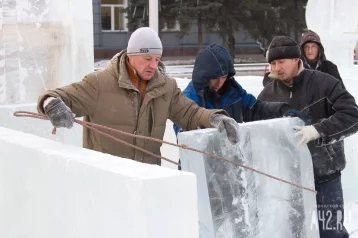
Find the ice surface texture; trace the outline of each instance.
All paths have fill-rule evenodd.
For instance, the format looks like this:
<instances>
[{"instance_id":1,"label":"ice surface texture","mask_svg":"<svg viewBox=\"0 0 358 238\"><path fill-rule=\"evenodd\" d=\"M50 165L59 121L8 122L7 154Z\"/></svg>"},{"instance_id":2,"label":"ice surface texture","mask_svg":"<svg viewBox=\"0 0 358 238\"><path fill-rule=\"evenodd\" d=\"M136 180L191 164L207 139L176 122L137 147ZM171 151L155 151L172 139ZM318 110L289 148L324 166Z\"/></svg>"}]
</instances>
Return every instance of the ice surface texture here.
<instances>
[{"instance_id":1,"label":"ice surface texture","mask_svg":"<svg viewBox=\"0 0 358 238\"><path fill-rule=\"evenodd\" d=\"M316 208L315 193L292 186L242 168L236 167L230 163L213 159L202 154L181 149L180 154L183 170L193 172L197 175L198 185L198 203L200 223L200 237L232 238L241 237L255 238L268 237L282 238L297 237L318 237L318 232L315 226L311 230L311 223L317 222L311 214ZM213 129L209 129L186 132L179 135L179 143L188 145L197 149L203 150L246 165L280 178L314 189L313 171L311 157L307 146L296 147L297 139L293 137L293 125L303 125L302 121L297 118L284 118L279 119L240 124L240 140L239 145L232 146L228 141L224 133L220 133Z\"/></svg>"},{"instance_id":2,"label":"ice surface texture","mask_svg":"<svg viewBox=\"0 0 358 238\"><path fill-rule=\"evenodd\" d=\"M52 141L28 134L0 127L0 237L55 238L76 238L80 237L95 238L101 237L114 238L122 237L129 238L198 238L198 216L196 186L196 180L193 174L142 163L72 146Z\"/></svg>"},{"instance_id":3,"label":"ice surface texture","mask_svg":"<svg viewBox=\"0 0 358 238\"><path fill-rule=\"evenodd\" d=\"M29 102L35 103L38 96L47 89L53 89L82 79L85 75L93 70L93 25L92 2L79 0L50 0L46 1L28 0L3 0L0 5L0 104L11 104Z\"/></svg>"},{"instance_id":4,"label":"ice surface texture","mask_svg":"<svg viewBox=\"0 0 358 238\"><path fill-rule=\"evenodd\" d=\"M82 141L83 127L78 124L74 124L74 127L70 129L61 128L56 130L56 134L53 136L52 131L53 127L50 121L47 121L39 119L24 117L13 117L14 112L19 111L24 111L37 112L36 108L37 104L33 103L29 103L27 104L18 104L0 105L0 127L4 127L15 130L36 135L59 142L61 142L82 147Z\"/></svg>"}]
</instances>

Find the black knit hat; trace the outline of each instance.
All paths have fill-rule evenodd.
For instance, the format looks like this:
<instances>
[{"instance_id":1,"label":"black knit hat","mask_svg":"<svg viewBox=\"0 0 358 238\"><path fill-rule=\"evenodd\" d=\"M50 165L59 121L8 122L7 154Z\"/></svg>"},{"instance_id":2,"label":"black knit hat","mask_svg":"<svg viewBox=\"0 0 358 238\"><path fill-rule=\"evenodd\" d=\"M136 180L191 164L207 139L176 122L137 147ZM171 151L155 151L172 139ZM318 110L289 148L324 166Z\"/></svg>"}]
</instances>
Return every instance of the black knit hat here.
<instances>
[{"instance_id":1,"label":"black knit hat","mask_svg":"<svg viewBox=\"0 0 358 238\"><path fill-rule=\"evenodd\" d=\"M301 54L301 52L300 48L296 42L297 41L295 41L289 37L285 36L276 36L272 41L268 48L268 50L266 54L266 58L269 64L270 63L274 60L281 59L283 59L300 58Z\"/></svg>"}]
</instances>

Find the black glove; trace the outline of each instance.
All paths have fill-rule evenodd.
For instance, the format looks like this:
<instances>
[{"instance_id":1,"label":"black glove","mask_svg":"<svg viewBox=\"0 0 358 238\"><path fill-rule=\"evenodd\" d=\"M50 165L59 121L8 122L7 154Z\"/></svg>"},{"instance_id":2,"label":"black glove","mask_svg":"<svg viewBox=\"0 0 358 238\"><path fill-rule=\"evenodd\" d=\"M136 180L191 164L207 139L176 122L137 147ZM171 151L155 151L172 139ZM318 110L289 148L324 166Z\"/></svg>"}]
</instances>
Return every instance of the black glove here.
<instances>
[{"instance_id":1,"label":"black glove","mask_svg":"<svg viewBox=\"0 0 358 238\"><path fill-rule=\"evenodd\" d=\"M224 115L220 114L214 114L210 116L209 120L212 127L217 128L219 132L222 132L225 128L227 135L227 136L231 144L235 144L239 141L238 137L239 127L237 122L233 119Z\"/></svg>"},{"instance_id":2,"label":"black glove","mask_svg":"<svg viewBox=\"0 0 358 238\"><path fill-rule=\"evenodd\" d=\"M45 113L49 118L53 126L57 128L62 127L71 128L73 125L75 118L73 114L69 107L66 106L64 102L61 99L57 98L53 98L44 109Z\"/></svg>"},{"instance_id":3,"label":"black glove","mask_svg":"<svg viewBox=\"0 0 358 238\"><path fill-rule=\"evenodd\" d=\"M288 111L284 113L284 117L297 117L304 121L305 125L310 125L310 120L306 114L298 110L294 109L292 109L288 110Z\"/></svg>"}]
</instances>

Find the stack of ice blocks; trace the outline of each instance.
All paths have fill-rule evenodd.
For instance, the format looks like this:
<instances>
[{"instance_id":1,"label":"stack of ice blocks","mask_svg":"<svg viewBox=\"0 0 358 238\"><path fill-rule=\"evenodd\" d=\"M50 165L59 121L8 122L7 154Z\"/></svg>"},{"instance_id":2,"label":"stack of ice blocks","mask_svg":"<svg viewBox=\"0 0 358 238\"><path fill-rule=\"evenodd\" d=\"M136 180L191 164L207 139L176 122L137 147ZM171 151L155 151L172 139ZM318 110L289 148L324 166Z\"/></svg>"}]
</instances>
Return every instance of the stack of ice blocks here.
<instances>
[{"instance_id":1,"label":"stack of ice blocks","mask_svg":"<svg viewBox=\"0 0 358 238\"><path fill-rule=\"evenodd\" d=\"M198 183L198 200L200 231L200 236L207 238L260 238L267 237L272 238L307 237L312 238L320 236L317 229L316 204L316 193L292 186L221 160L217 160L205 155L187 150L181 149L180 153L182 169L196 174ZM220 133L215 129L207 129L180 133L178 139L180 144L185 144L191 147L212 153L243 164L269 174L309 188L314 189L314 180L311 156L307 146L296 147L298 138L294 138L292 126L304 124L299 118L283 118L277 119L240 124L240 142L236 145L231 145L227 139L225 132Z\"/></svg>"}]
</instances>

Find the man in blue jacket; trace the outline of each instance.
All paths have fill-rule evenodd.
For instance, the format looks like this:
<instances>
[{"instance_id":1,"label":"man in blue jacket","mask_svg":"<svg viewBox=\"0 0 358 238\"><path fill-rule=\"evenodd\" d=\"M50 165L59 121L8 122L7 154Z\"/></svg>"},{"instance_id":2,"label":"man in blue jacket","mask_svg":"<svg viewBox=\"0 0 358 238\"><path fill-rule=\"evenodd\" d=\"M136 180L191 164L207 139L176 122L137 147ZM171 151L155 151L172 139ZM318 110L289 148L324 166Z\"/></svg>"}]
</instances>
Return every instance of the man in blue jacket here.
<instances>
[{"instance_id":1,"label":"man in blue jacket","mask_svg":"<svg viewBox=\"0 0 358 238\"><path fill-rule=\"evenodd\" d=\"M246 92L234 78L235 72L234 66L229 53L225 48L217 44L213 44L199 52L195 60L191 81L183 92L184 95L192 100L202 107L209 109L223 109L228 113L231 118L235 119L238 123L277 118L284 116L299 117L304 120L304 115L298 111L291 108L287 103L279 102L267 102L258 100L252 95ZM177 134L181 129L178 125L174 125L175 134Z\"/></svg>"},{"instance_id":2,"label":"man in blue jacket","mask_svg":"<svg viewBox=\"0 0 358 238\"><path fill-rule=\"evenodd\" d=\"M200 51L197 56L194 65L191 81L183 92L184 95L192 100L202 107L209 109L225 109L229 115L239 123L282 117L283 116L301 116L298 111L292 110L287 103L275 102L266 102L258 100L252 95L246 92L234 78L235 72L234 66L229 53L225 48L217 44L213 44ZM180 127L174 124L174 129L176 134L180 131Z\"/></svg>"}]
</instances>

